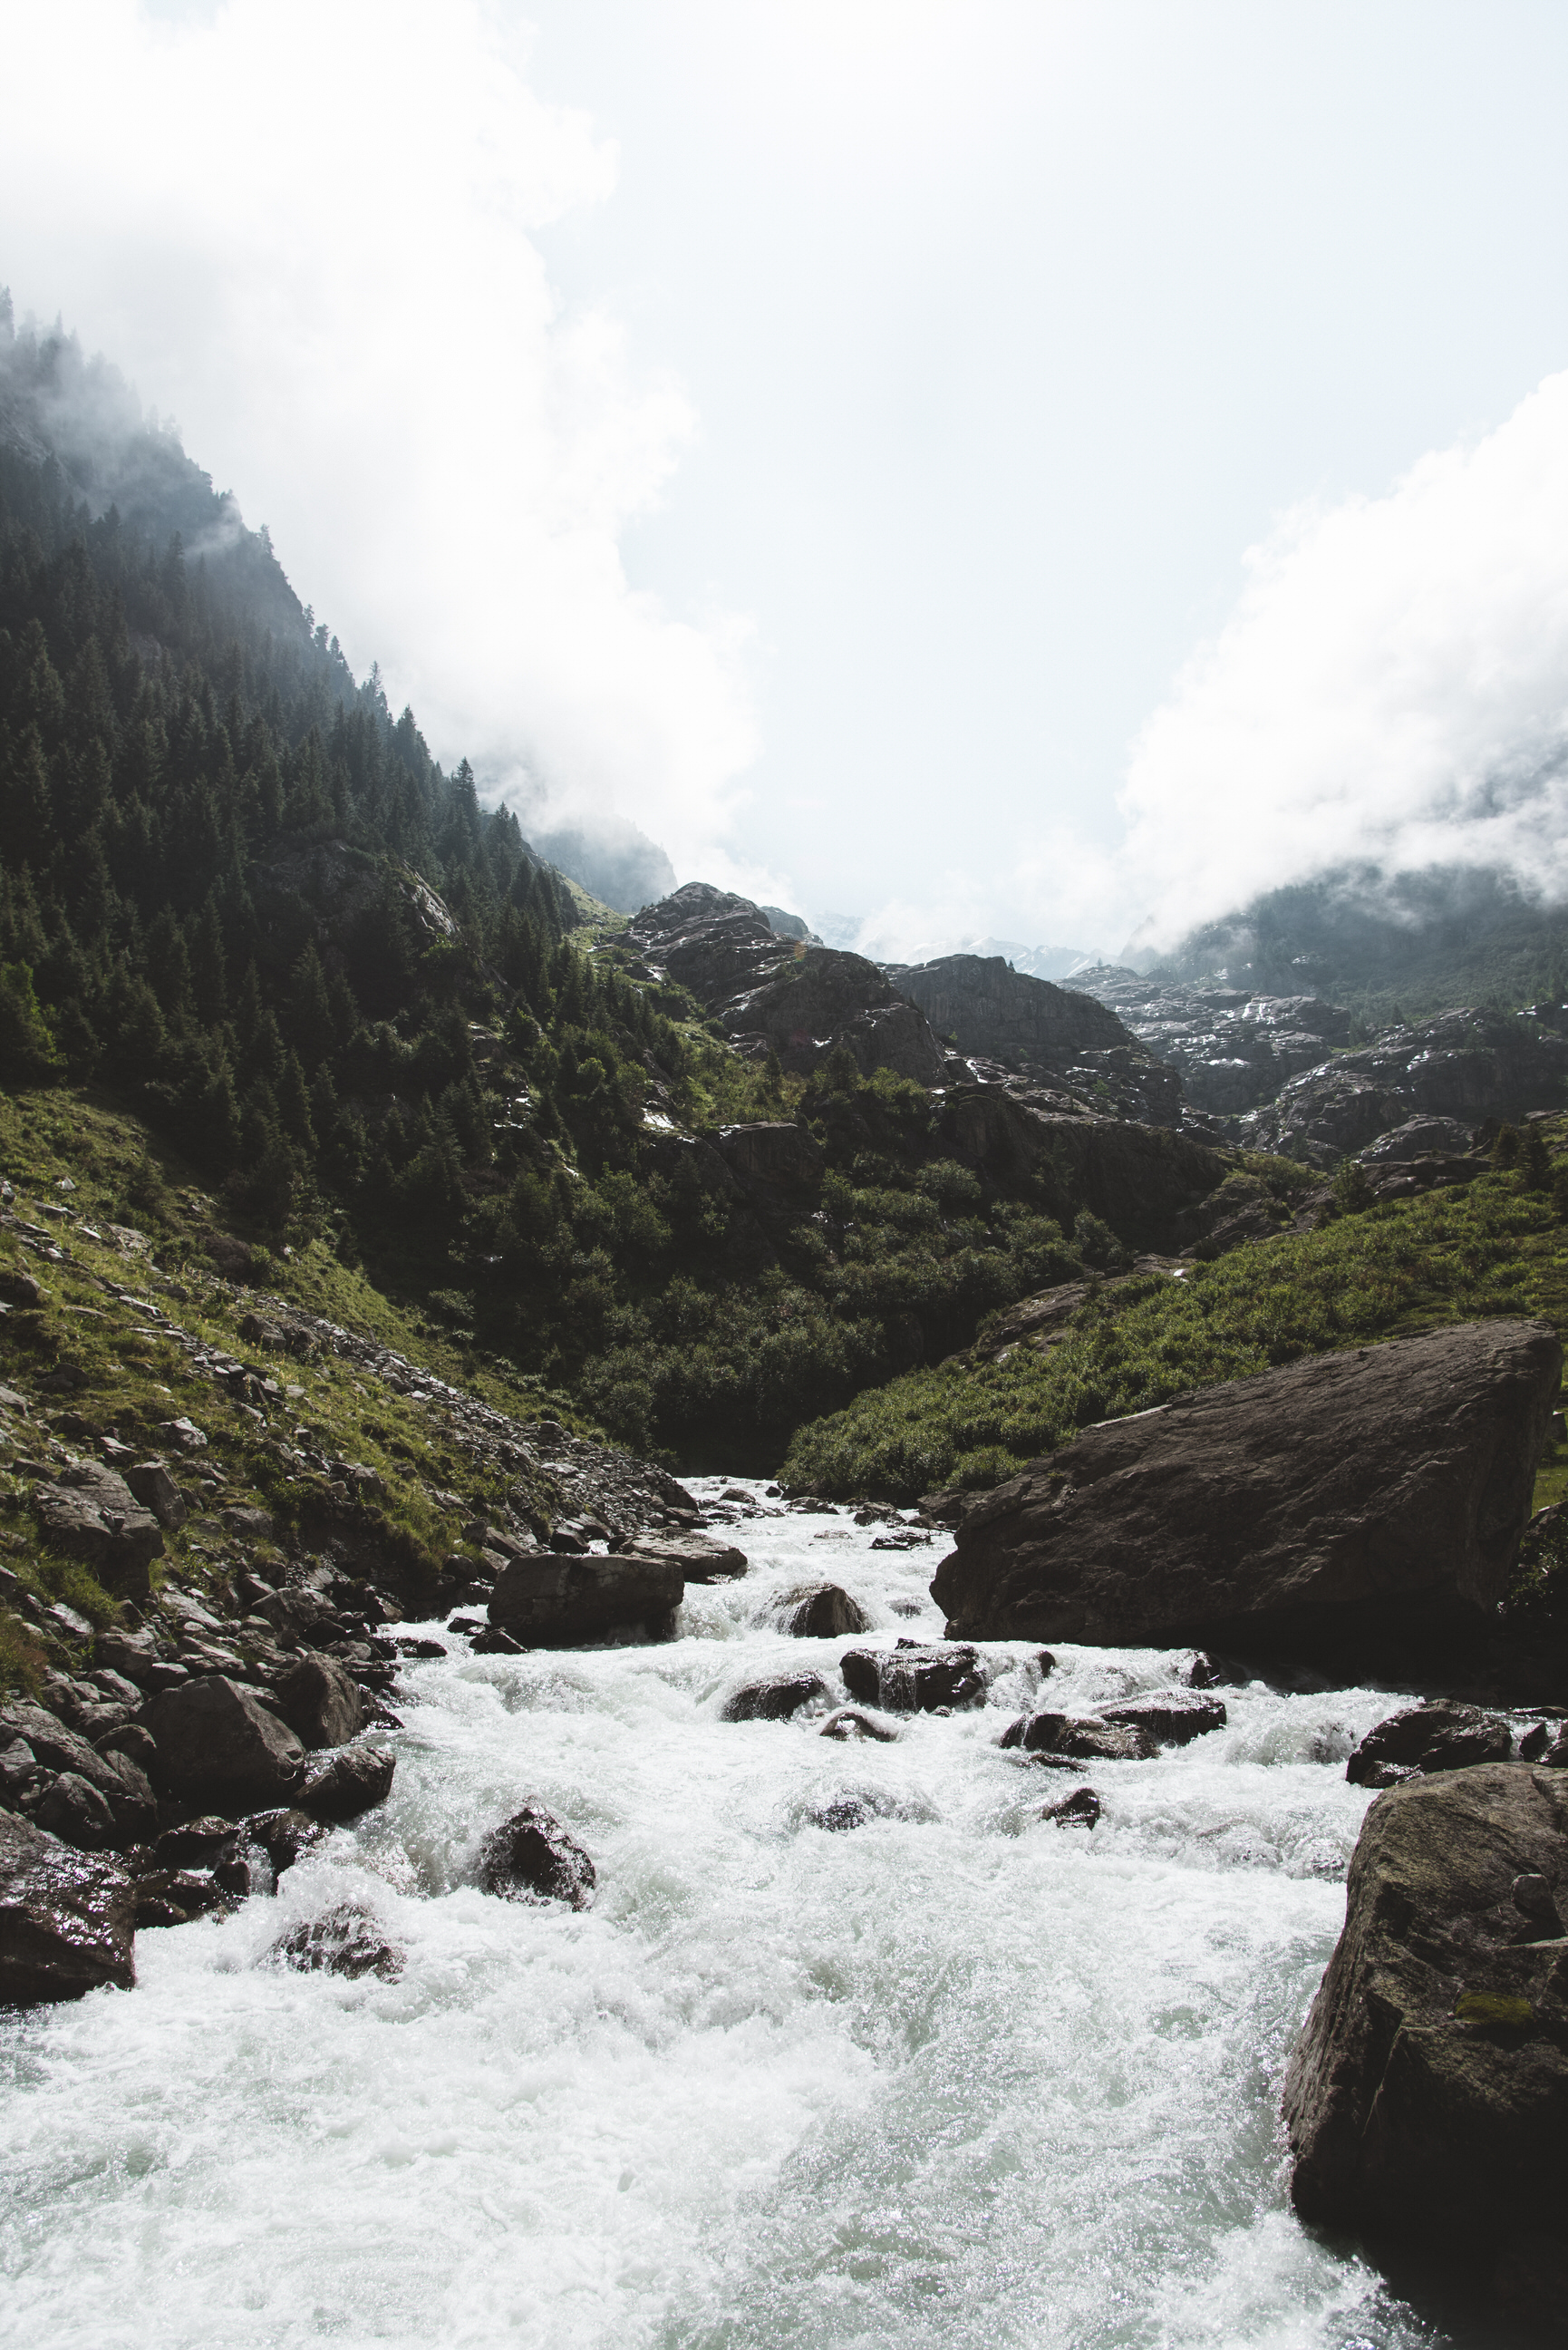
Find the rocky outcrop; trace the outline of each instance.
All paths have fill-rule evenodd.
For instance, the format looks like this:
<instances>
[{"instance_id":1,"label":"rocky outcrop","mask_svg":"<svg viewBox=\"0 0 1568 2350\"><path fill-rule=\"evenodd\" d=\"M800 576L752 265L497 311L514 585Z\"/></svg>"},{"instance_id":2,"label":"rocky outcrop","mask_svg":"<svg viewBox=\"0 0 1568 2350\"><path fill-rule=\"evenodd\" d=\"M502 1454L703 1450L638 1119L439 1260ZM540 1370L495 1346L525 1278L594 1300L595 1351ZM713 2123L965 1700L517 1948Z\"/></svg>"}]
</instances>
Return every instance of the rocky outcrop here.
<instances>
[{"instance_id":1,"label":"rocky outcrop","mask_svg":"<svg viewBox=\"0 0 1568 2350\"><path fill-rule=\"evenodd\" d=\"M0 2005L25 2006L78 1997L106 1985L129 1990L134 1986L135 1888L129 1876L116 1865L87 1856L31 1824L0 1811Z\"/></svg>"},{"instance_id":2,"label":"rocky outcrop","mask_svg":"<svg viewBox=\"0 0 1568 2350\"><path fill-rule=\"evenodd\" d=\"M1382 1789L1417 1773L1428 1775L1510 1758L1513 1737L1507 1719L1471 1705L1450 1701L1437 1701L1402 1710L1374 1727L1348 1759L1345 1776L1350 1783Z\"/></svg>"},{"instance_id":3,"label":"rocky outcrop","mask_svg":"<svg viewBox=\"0 0 1568 2350\"><path fill-rule=\"evenodd\" d=\"M1120 1018L1094 997L1014 971L1003 957L955 952L918 965L884 965L888 978L925 1013L935 1031L952 1039L961 1055L981 1054L1023 1070L1035 1065L1053 1070L1064 1068L1088 1051L1134 1045L1135 1038Z\"/></svg>"},{"instance_id":4,"label":"rocky outcrop","mask_svg":"<svg viewBox=\"0 0 1568 2350\"><path fill-rule=\"evenodd\" d=\"M1568 1781L1550 1772L1495 1763L1389 1789L1368 1810L1349 1870L1345 1925L1287 2070L1283 2099L1296 2209L1310 2222L1416 2240L1428 2246L1488 2260L1540 2232L1559 2241L1568 2193Z\"/></svg>"},{"instance_id":5,"label":"rocky outcrop","mask_svg":"<svg viewBox=\"0 0 1568 2350\"><path fill-rule=\"evenodd\" d=\"M560 1648L600 1639L616 1631L643 1628L655 1637L669 1637L684 1592L685 1572L681 1563L667 1557L641 1557L630 1553L616 1555L562 1555L548 1552L513 1560L497 1578L487 1607L490 1624L526 1645Z\"/></svg>"},{"instance_id":6,"label":"rocky outcrop","mask_svg":"<svg viewBox=\"0 0 1568 2350\"><path fill-rule=\"evenodd\" d=\"M1450 1326L1382 1346L1334 1353L1191 1394L1157 1409L1098 1426L984 1497L967 1512L930 1586L954 1637L1054 1638L1107 1645L1216 1646L1234 1651L1368 1657L1472 1641L1502 1596L1530 1510L1533 1481L1562 1375L1562 1347L1545 1323L1503 1321Z\"/></svg>"},{"instance_id":7,"label":"rocky outcrop","mask_svg":"<svg viewBox=\"0 0 1568 2350\"><path fill-rule=\"evenodd\" d=\"M715 1147L728 1168L742 1185L777 1187L783 1190L812 1191L820 1185L825 1163L823 1148L805 1128L790 1121L767 1121L722 1128Z\"/></svg>"},{"instance_id":8,"label":"rocky outcrop","mask_svg":"<svg viewBox=\"0 0 1568 2350\"><path fill-rule=\"evenodd\" d=\"M1181 1216L1217 1188L1230 1170L1230 1161L1214 1147L1185 1134L1108 1117L1064 1113L1006 1087L950 1089L938 1122L942 1142L953 1157L981 1172L1012 1173L1024 1167L1043 1177L1054 1211L1069 1222L1076 1210L1086 1208L1134 1248L1160 1249L1170 1245Z\"/></svg>"},{"instance_id":9,"label":"rocky outcrop","mask_svg":"<svg viewBox=\"0 0 1568 2350\"><path fill-rule=\"evenodd\" d=\"M479 1879L485 1891L510 1899L555 1900L578 1910L589 1907L597 1879L591 1857L555 1814L542 1804L530 1802L486 1836L480 1851Z\"/></svg>"},{"instance_id":10,"label":"rocky outcrop","mask_svg":"<svg viewBox=\"0 0 1568 2350\"><path fill-rule=\"evenodd\" d=\"M1220 983L1187 983L1168 978L1145 978L1123 967L1096 966L1074 974L1080 988L1119 1015L1145 1048L1178 1070L1189 1101L1200 1111L1222 1115L1243 1112L1271 1100L1292 1076L1326 1062L1332 1050L1348 1044L1353 1018L1348 1010L1307 994L1255 994Z\"/></svg>"},{"instance_id":11,"label":"rocky outcrop","mask_svg":"<svg viewBox=\"0 0 1568 2350\"><path fill-rule=\"evenodd\" d=\"M250 1809L287 1803L300 1785L305 1773L305 1750L291 1728L263 1706L250 1690L222 1674L208 1674L152 1697L143 1710L142 1721L156 1744L156 1783L172 1797L202 1809Z\"/></svg>"},{"instance_id":12,"label":"rocky outcrop","mask_svg":"<svg viewBox=\"0 0 1568 2350\"><path fill-rule=\"evenodd\" d=\"M857 955L779 937L760 906L702 883L691 883L639 914L624 937L655 975L666 975L691 992L739 1050L761 1055L775 1050L784 1069L805 1074L840 1047L847 1048L865 1075L883 1066L931 1086L943 1082L944 1056L924 1014L893 986L877 966Z\"/></svg>"},{"instance_id":13,"label":"rocky outcrop","mask_svg":"<svg viewBox=\"0 0 1568 2350\"><path fill-rule=\"evenodd\" d=\"M67 1555L83 1561L107 1587L144 1598L151 1589L148 1567L165 1547L158 1519L135 1498L124 1478L96 1462L79 1461L62 1468L55 1481L36 1484L32 1497L44 1538Z\"/></svg>"},{"instance_id":14,"label":"rocky outcrop","mask_svg":"<svg viewBox=\"0 0 1568 2350\"><path fill-rule=\"evenodd\" d=\"M1447 1012L1419 1025L1395 1027L1368 1045L1290 1078L1273 1103L1246 1121L1249 1146L1325 1167L1418 1118L1451 1120L1469 1127L1487 1118L1514 1118L1532 1109L1561 1109L1568 1099L1568 1041L1530 1015L1468 1008Z\"/></svg>"}]
</instances>

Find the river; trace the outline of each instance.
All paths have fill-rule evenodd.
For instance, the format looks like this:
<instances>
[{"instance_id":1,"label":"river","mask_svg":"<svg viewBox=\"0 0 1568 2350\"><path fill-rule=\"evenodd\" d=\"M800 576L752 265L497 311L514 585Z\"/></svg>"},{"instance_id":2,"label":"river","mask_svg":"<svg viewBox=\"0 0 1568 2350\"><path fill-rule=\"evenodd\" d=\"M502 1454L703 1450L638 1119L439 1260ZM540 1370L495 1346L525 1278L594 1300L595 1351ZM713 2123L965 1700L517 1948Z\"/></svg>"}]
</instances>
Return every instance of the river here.
<instances>
[{"instance_id":1,"label":"river","mask_svg":"<svg viewBox=\"0 0 1568 2350\"><path fill-rule=\"evenodd\" d=\"M926 1586L940 1547L877 1552L846 1515L790 1513L770 1502L733 1531L752 1563L743 1581L689 1590L674 1642L506 1658L451 1653L404 1670L392 1797L227 1918L138 1935L139 1989L5 2020L1 2340L36 2350L160 2350L321 2344L601 2350L1108 2350L1108 2345L1410 2350L1461 2339L1417 2316L1369 2268L1307 2235L1290 2214L1277 2098L1283 2060L1343 1921L1345 1868L1369 1795L1344 1782L1345 1754L1391 1702L1376 1690L1226 1689L1229 1726L1154 1762L1085 1766L1105 1805L1093 1832L1038 1817L1074 1781L998 1749L999 1731L1042 1688L1033 1648L999 1647L984 1708L910 1720L897 1744L835 1743L814 1719L726 1724L719 1710L738 1683L786 1665L833 1672L846 1643L790 1640L767 1624L768 1597L805 1578L840 1580L872 1617L875 1639L941 1634ZM554 1807L596 1858L599 1893L584 1913L490 1898L468 1882L481 1835L531 1796ZM269 1954L286 1928L347 1899L367 1906L404 1958L395 1981L296 1972ZM1184 1655L1061 1648L1048 1700L1066 1712L1172 1681ZM818 1823L846 1794L869 1816L844 1833ZM707 1478L704 1501L761 1484Z\"/></svg>"}]
</instances>

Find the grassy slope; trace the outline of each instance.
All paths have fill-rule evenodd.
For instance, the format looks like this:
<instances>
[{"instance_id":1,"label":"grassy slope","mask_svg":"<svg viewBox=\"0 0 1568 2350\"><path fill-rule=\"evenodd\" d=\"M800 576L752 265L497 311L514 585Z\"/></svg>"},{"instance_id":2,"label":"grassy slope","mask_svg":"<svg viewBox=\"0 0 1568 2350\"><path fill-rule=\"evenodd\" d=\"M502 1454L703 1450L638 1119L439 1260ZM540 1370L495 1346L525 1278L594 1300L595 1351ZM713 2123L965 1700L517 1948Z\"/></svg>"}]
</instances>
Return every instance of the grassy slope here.
<instances>
[{"instance_id":1,"label":"grassy slope","mask_svg":"<svg viewBox=\"0 0 1568 2350\"><path fill-rule=\"evenodd\" d=\"M1544 1194L1521 1191L1514 1176L1493 1173L1461 1190L1379 1206L1307 1235L1291 1234L1242 1248L1174 1282L1153 1276L1102 1292L1074 1315L1063 1339L1043 1353L1020 1345L996 1364L955 1360L909 1375L799 1432L783 1472L791 1482L838 1495L864 1492L906 1501L940 1484L989 1487L1070 1439L1079 1426L1154 1406L1186 1389L1246 1375L1309 1353L1406 1334L1442 1322L1514 1314L1538 1315L1568 1330L1568 1233ZM1537 1503L1558 1499L1568 1483L1568 1456L1553 1448L1543 1471ZM1548 1130L1555 1151L1568 1147L1568 1119Z\"/></svg>"},{"instance_id":2,"label":"grassy slope","mask_svg":"<svg viewBox=\"0 0 1568 2350\"><path fill-rule=\"evenodd\" d=\"M193 1515L185 1527L167 1534L154 1586L170 1575L195 1588L223 1574L223 1534L214 1513L238 1503L265 1506L286 1533L311 1494L310 1480L293 1477L275 1453L279 1436L308 1425L317 1452L369 1466L382 1477L384 1534L414 1569L433 1576L462 1544L462 1525L504 1499L432 1411L364 1378L349 1360L268 1361L238 1331L253 1299L213 1275L200 1258L200 1236L212 1223L201 1193L177 1185L182 1170L167 1155L147 1155L145 1130L133 1119L85 1096L60 1091L0 1097L0 1166L16 1190L14 1210L69 1252L56 1263L22 1250L15 1234L0 1231L0 1276L32 1274L48 1293L38 1309L14 1306L0 1318L0 1381L32 1399L31 1417L11 1416L9 1440L0 1440L0 1559L40 1602L62 1601L94 1625L109 1621L118 1605L82 1565L40 1547L29 1502L36 1472L18 1464L97 1451L96 1437L106 1433L169 1461ZM295 1303L390 1347L517 1418L572 1419L569 1409L534 1383L445 1340L315 1244L292 1260L265 1266L267 1286ZM192 1370L182 1348L112 1291L152 1300L182 1329L267 1372L287 1391L265 1433L225 1390ZM0 1604L0 1687L35 1684L47 1663L70 1667L82 1645L67 1628ZM207 1450L184 1458L156 1433L162 1422L190 1417L209 1438ZM153 1246L130 1253L108 1232L110 1222L137 1227ZM40 1395L40 1382L62 1364L78 1377L70 1391ZM43 1212L63 1204L102 1237ZM433 1501L437 1489L458 1496L456 1513Z\"/></svg>"}]
</instances>

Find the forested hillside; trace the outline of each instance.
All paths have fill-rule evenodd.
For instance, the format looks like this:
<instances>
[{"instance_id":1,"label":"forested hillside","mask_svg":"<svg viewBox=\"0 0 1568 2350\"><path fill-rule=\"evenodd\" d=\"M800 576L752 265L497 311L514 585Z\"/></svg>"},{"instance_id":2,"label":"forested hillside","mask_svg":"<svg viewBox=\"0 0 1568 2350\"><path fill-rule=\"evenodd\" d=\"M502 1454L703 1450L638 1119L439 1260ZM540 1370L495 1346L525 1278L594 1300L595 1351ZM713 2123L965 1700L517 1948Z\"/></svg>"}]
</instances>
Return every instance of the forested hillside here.
<instances>
[{"instance_id":1,"label":"forested hillside","mask_svg":"<svg viewBox=\"0 0 1568 2350\"><path fill-rule=\"evenodd\" d=\"M114 380L63 337L14 336L0 323L0 1085L97 1089L148 1122L156 1148L123 1201L127 1220L157 1226L161 1155L213 1202L213 1247L235 1234L281 1253L316 1237L428 1310L458 1342L550 1380L615 1436L680 1457L775 1464L794 1428L867 1387L968 1341L985 1312L1123 1250L1075 1183L1008 1154L956 1156L940 1103L920 1086L838 1057L806 1078L737 1059L681 986L649 980L615 942L618 925L531 850L510 812L483 810L467 762L443 773L408 710L394 717L377 675L357 683L335 639L297 600L270 546L166 433L140 423ZM763 1165L712 1148L727 1126L760 1119L805 1129L805 1158Z\"/></svg>"}]
</instances>

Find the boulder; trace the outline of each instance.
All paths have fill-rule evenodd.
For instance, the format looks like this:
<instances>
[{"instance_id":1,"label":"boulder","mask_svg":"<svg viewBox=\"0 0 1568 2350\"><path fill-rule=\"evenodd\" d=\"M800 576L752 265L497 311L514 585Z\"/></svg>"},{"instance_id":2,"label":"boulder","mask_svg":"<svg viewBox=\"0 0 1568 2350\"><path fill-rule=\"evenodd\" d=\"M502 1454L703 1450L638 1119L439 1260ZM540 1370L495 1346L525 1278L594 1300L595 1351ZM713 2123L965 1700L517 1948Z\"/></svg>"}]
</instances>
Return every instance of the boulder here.
<instances>
[{"instance_id":1,"label":"boulder","mask_svg":"<svg viewBox=\"0 0 1568 2350\"><path fill-rule=\"evenodd\" d=\"M775 1185L798 1190L813 1190L820 1184L825 1164L824 1149L807 1129L789 1120L744 1124L721 1128L716 1147L730 1170L742 1184Z\"/></svg>"},{"instance_id":2,"label":"boulder","mask_svg":"<svg viewBox=\"0 0 1568 2350\"><path fill-rule=\"evenodd\" d=\"M359 1904L345 1901L317 1918L299 1922L273 1945L273 1956L289 1967L303 1971L326 1970L354 1981L370 1973L385 1981L395 1981L402 1970L403 1954L389 1939L372 1911Z\"/></svg>"},{"instance_id":3,"label":"boulder","mask_svg":"<svg viewBox=\"0 0 1568 2350\"><path fill-rule=\"evenodd\" d=\"M1445 1327L1385 1345L1329 1354L1187 1395L1163 1407L1085 1430L1073 1444L999 1487L967 1512L930 1586L954 1637L1064 1639L1096 1645L1200 1646L1355 1659L1469 1645L1487 1630L1513 1565L1562 1372L1562 1347L1544 1322L1501 1320Z\"/></svg>"},{"instance_id":4,"label":"boulder","mask_svg":"<svg viewBox=\"0 0 1568 2350\"><path fill-rule=\"evenodd\" d=\"M1051 1821L1060 1827L1085 1826L1092 1830L1099 1820L1103 1808L1101 1800L1093 1788L1084 1784L1067 1795L1042 1806L1039 1814L1041 1821Z\"/></svg>"},{"instance_id":5,"label":"boulder","mask_svg":"<svg viewBox=\"0 0 1568 2350\"><path fill-rule=\"evenodd\" d=\"M1430 1774L1509 1759L1512 1733L1507 1720L1470 1705L1454 1702L1433 1702L1399 1711L1369 1731L1349 1759L1345 1775L1351 1783L1381 1788L1391 1785L1414 1772Z\"/></svg>"},{"instance_id":6,"label":"boulder","mask_svg":"<svg viewBox=\"0 0 1568 2350\"><path fill-rule=\"evenodd\" d=\"M330 1832L327 1824L294 1806L253 1815L246 1824L247 1830L264 1850L275 1877L283 1874Z\"/></svg>"},{"instance_id":7,"label":"boulder","mask_svg":"<svg viewBox=\"0 0 1568 2350\"><path fill-rule=\"evenodd\" d=\"M359 1690L335 1659L310 1651L289 1667L274 1685L272 1693L278 1708L305 1747L310 1750L342 1746L357 1735L363 1725L364 1710Z\"/></svg>"},{"instance_id":8,"label":"boulder","mask_svg":"<svg viewBox=\"0 0 1568 2350\"><path fill-rule=\"evenodd\" d=\"M1184 1744L1199 1736L1226 1726L1229 1716L1224 1702L1174 1688L1100 1708L1100 1718L1109 1723L1142 1729L1160 1746Z\"/></svg>"},{"instance_id":9,"label":"boulder","mask_svg":"<svg viewBox=\"0 0 1568 2350\"><path fill-rule=\"evenodd\" d=\"M82 1560L106 1586L145 1598L151 1592L150 1562L163 1553L163 1539L157 1519L137 1501L124 1479L109 1468L86 1461L68 1464L54 1482L38 1483L32 1497L45 1539L67 1556Z\"/></svg>"},{"instance_id":10,"label":"boulder","mask_svg":"<svg viewBox=\"0 0 1568 2350\"><path fill-rule=\"evenodd\" d=\"M722 1710L721 1719L732 1722L785 1720L807 1704L828 1693L822 1677L810 1671L776 1676L746 1684L728 1697Z\"/></svg>"},{"instance_id":11,"label":"boulder","mask_svg":"<svg viewBox=\"0 0 1568 2350\"><path fill-rule=\"evenodd\" d=\"M106 1797L85 1779L73 1773L64 1773L54 1781L38 1804L35 1816L39 1826L76 1848L86 1851L99 1851L116 1841L115 1816Z\"/></svg>"},{"instance_id":12,"label":"boulder","mask_svg":"<svg viewBox=\"0 0 1568 2350\"><path fill-rule=\"evenodd\" d=\"M632 1537L618 1555L629 1560L677 1569L686 1582L711 1584L735 1579L746 1574L749 1563L745 1554L734 1545L723 1544L697 1530L662 1530L656 1534L639 1534Z\"/></svg>"},{"instance_id":13,"label":"boulder","mask_svg":"<svg viewBox=\"0 0 1568 2350\"><path fill-rule=\"evenodd\" d=\"M615 1631L642 1628L666 1638L684 1593L685 1569L671 1557L646 1558L629 1555L576 1556L545 1553L512 1561L497 1579L488 1607L490 1623L532 1647L570 1647L602 1638Z\"/></svg>"},{"instance_id":14,"label":"boulder","mask_svg":"<svg viewBox=\"0 0 1568 2350\"><path fill-rule=\"evenodd\" d=\"M135 1760L113 1748L100 1753L86 1738L30 1700L13 1700L0 1710L0 1738L23 1740L45 1772L70 1775L85 1783L107 1802L115 1820L115 1841L129 1841L151 1832L157 1810L151 1787Z\"/></svg>"},{"instance_id":15,"label":"boulder","mask_svg":"<svg viewBox=\"0 0 1568 2350\"><path fill-rule=\"evenodd\" d=\"M1078 1760L1144 1760L1158 1753L1157 1741L1147 1728L1089 1717L1075 1718L1057 1712L1042 1711L1012 1721L999 1741L1002 1747Z\"/></svg>"},{"instance_id":16,"label":"boulder","mask_svg":"<svg viewBox=\"0 0 1568 2350\"><path fill-rule=\"evenodd\" d=\"M846 1650L840 1659L840 1669L850 1695L865 1703L896 1713L982 1703L986 1681L978 1669L978 1650L967 1645L936 1644L900 1639L892 1650L865 1648Z\"/></svg>"},{"instance_id":17,"label":"boulder","mask_svg":"<svg viewBox=\"0 0 1568 2350\"><path fill-rule=\"evenodd\" d=\"M1295 2208L1309 2223L1407 2238L1440 2251L1491 2260L1517 2240L1543 2232L1560 2241L1568 2186L1568 1947L1561 1919L1568 1906L1568 1784L1554 1774L1513 1764L1487 1764L1390 1788L1370 1805L1349 1867L1345 1926L1288 2065L1283 2098Z\"/></svg>"},{"instance_id":18,"label":"boulder","mask_svg":"<svg viewBox=\"0 0 1568 2350\"><path fill-rule=\"evenodd\" d=\"M154 1515L162 1528L177 1529L185 1523L188 1511L163 1461L151 1460L127 1466L123 1471L125 1482L133 1497Z\"/></svg>"},{"instance_id":19,"label":"boulder","mask_svg":"<svg viewBox=\"0 0 1568 2350\"><path fill-rule=\"evenodd\" d=\"M846 1706L836 1710L822 1724L820 1735L840 1742L867 1740L882 1742L896 1742L903 1734L896 1721L862 1708Z\"/></svg>"},{"instance_id":20,"label":"boulder","mask_svg":"<svg viewBox=\"0 0 1568 2350\"><path fill-rule=\"evenodd\" d=\"M396 1755L389 1750L359 1745L346 1747L329 1754L313 1756L307 1763L296 1801L298 1808L320 1820L337 1823L350 1821L386 1799L395 1776Z\"/></svg>"},{"instance_id":21,"label":"boulder","mask_svg":"<svg viewBox=\"0 0 1568 2350\"><path fill-rule=\"evenodd\" d=\"M41 1829L8 1813L0 1813L0 2004L24 2006L78 1997L107 1984L129 1991L136 1983L133 1950L136 1900L132 1880L116 1865L84 1856Z\"/></svg>"},{"instance_id":22,"label":"boulder","mask_svg":"<svg viewBox=\"0 0 1568 2350\"><path fill-rule=\"evenodd\" d=\"M531 1802L485 1836L479 1856L480 1881L484 1890L507 1899L552 1899L580 1910L589 1906L597 1881L593 1861L556 1816L542 1804Z\"/></svg>"},{"instance_id":23,"label":"boulder","mask_svg":"<svg viewBox=\"0 0 1568 2350\"><path fill-rule=\"evenodd\" d=\"M857 1604L838 1586L826 1583L794 1587L777 1597L773 1609L782 1631L797 1638L838 1638L857 1635L869 1629L868 1620Z\"/></svg>"},{"instance_id":24,"label":"boulder","mask_svg":"<svg viewBox=\"0 0 1568 2350\"><path fill-rule=\"evenodd\" d=\"M246 1690L222 1674L207 1674L152 1698L140 1717L157 1746L156 1782L170 1795L204 1809L260 1807L291 1799L305 1773L305 1751L293 1731L268 1711Z\"/></svg>"}]
</instances>

